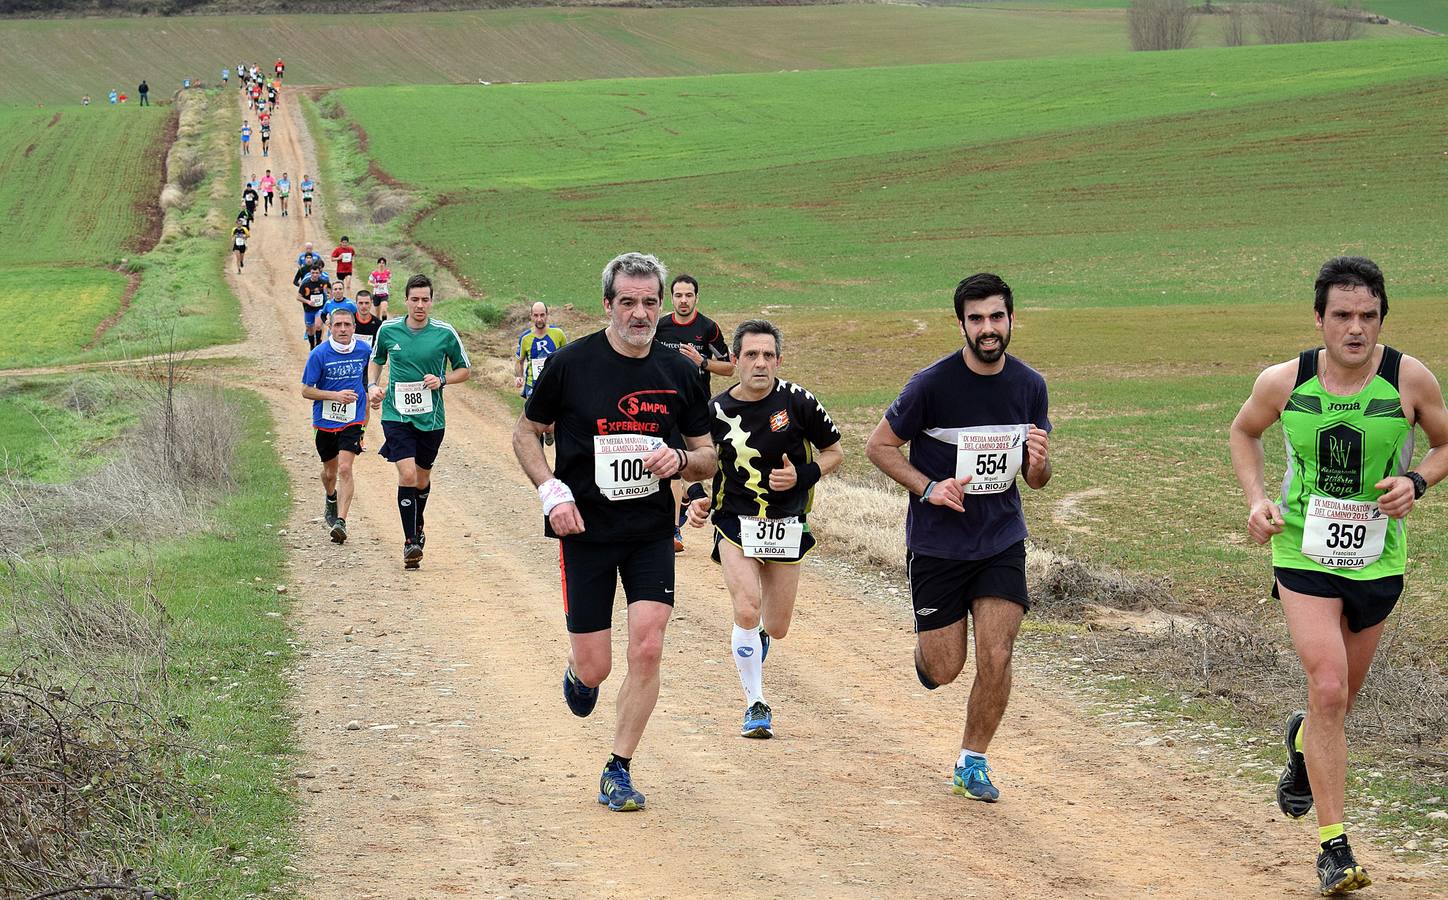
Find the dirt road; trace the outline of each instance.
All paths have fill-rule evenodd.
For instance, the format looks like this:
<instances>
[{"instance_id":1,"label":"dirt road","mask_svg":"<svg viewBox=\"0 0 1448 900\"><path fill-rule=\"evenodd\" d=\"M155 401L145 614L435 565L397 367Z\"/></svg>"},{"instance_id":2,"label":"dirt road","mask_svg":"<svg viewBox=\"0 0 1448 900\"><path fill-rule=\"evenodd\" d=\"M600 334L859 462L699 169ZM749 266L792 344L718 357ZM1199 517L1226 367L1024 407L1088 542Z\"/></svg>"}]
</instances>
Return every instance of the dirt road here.
<instances>
[{"instance_id":1,"label":"dirt road","mask_svg":"<svg viewBox=\"0 0 1448 900\"><path fill-rule=\"evenodd\" d=\"M947 789L968 687L962 683L928 694L912 675L910 620L903 598L872 596L820 565L804 573L795 629L772 650L766 676L779 737L763 743L737 737L743 702L728 650L729 600L698 536L680 560L677 613L668 631L662 697L634 764L635 777L650 803L642 814L610 814L595 802L598 775L608 751L623 650L595 715L579 721L565 709L559 687L566 649L554 543L542 537L538 501L512 458L507 406L480 388L447 392L448 434L434 477L424 567L403 573L392 468L370 451L360 459L350 543L338 549L325 536L308 404L296 384L307 352L290 277L303 241L330 252L319 218L258 218L245 275L227 275L243 304L256 385L270 402L296 499L288 534L296 627L306 648L295 674L305 777L298 779L306 895L321 898L488 896L926 896L937 897L1308 896L1313 890L1314 825L1283 821L1266 791L1205 774L1167 747L1139 747L1092 721L1041 676L1017 678L1015 697L990 755L1004 799L995 806L967 801ZM1359 855L1378 880L1374 897L1424 897L1448 887L1365 844ZM298 109L288 103L274 121L272 171L318 172ZM601 261L584 260L578 282L585 289Z\"/></svg>"}]
</instances>

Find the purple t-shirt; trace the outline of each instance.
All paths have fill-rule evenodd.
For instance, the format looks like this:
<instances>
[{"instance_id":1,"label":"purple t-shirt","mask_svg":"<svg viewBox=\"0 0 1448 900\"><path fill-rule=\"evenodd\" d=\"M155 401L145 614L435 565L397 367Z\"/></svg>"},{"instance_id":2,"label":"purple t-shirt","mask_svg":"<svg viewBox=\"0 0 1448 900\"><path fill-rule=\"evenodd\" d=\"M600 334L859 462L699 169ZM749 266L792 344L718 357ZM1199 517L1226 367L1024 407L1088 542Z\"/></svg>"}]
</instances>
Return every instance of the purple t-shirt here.
<instances>
[{"instance_id":1,"label":"purple t-shirt","mask_svg":"<svg viewBox=\"0 0 1448 900\"><path fill-rule=\"evenodd\" d=\"M915 373L884 415L896 435L909 443L909 462L933 481L956 476L959 435L964 429L980 448L990 446L992 434L1000 434L999 448L1019 448L1022 474L1024 470L1024 426L1033 425L1050 432L1047 387L1041 374L1007 353L1003 370L996 375L980 375L971 371L958 351ZM926 503L911 494L906 519L906 547L917 554L955 560L979 560L999 553L1028 536L1019 492L1012 477L1007 488L997 493L971 493L968 484L963 513ZM1009 452L993 453L983 451L968 458L1001 481L996 465L1010 458ZM972 475L976 488L990 487L990 475Z\"/></svg>"}]
</instances>

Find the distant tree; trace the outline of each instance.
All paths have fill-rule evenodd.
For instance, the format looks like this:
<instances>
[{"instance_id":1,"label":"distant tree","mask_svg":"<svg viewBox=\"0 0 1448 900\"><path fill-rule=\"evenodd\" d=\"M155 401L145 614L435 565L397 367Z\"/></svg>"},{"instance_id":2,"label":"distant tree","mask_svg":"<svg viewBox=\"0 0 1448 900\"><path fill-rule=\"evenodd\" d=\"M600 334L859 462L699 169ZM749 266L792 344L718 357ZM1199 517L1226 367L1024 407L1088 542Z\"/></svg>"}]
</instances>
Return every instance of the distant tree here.
<instances>
[{"instance_id":1,"label":"distant tree","mask_svg":"<svg viewBox=\"0 0 1448 900\"><path fill-rule=\"evenodd\" d=\"M1261 4L1258 9L1258 29L1265 43L1276 44L1351 40L1361 36L1365 26L1360 3L1356 0L1345 6L1325 0L1275 0L1275 2Z\"/></svg>"},{"instance_id":2,"label":"distant tree","mask_svg":"<svg viewBox=\"0 0 1448 900\"><path fill-rule=\"evenodd\" d=\"M1132 0L1128 13L1128 20L1131 45L1134 50L1144 51L1181 49L1191 46L1195 36L1197 22L1191 0Z\"/></svg>"},{"instance_id":3,"label":"distant tree","mask_svg":"<svg viewBox=\"0 0 1448 900\"><path fill-rule=\"evenodd\" d=\"M1246 41L1246 17L1240 2L1229 7L1227 14L1227 21L1224 31L1224 45L1231 47L1244 45Z\"/></svg>"}]
</instances>

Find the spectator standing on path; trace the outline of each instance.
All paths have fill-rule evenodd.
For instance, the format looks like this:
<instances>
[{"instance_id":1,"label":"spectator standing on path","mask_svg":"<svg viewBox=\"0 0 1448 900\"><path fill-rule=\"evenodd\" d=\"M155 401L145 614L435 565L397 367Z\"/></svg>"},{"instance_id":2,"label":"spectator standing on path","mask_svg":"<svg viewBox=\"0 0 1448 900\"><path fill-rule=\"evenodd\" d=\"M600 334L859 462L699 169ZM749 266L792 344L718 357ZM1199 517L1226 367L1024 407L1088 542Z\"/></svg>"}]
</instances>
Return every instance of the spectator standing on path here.
<instances>
[{"instance_id":1,"label":"spectator standing on path","mask_svg":"<svg viewBox=\"0 0 1448 900\"><path fill-rule=\"evenodd\" d=\"M137 91L139 98L139 102L141 106L149 106L149 87L147 82L143 79L139 85Z\"/></svg>"}]
</instances>

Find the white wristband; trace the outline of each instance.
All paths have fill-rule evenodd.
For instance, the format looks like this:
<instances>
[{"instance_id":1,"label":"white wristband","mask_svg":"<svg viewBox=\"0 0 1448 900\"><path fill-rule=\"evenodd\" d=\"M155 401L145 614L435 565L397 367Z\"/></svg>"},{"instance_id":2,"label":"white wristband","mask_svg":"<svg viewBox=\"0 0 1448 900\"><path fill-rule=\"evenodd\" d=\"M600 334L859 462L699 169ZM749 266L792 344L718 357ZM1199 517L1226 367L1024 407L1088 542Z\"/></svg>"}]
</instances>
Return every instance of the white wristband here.
<instances>
[{"instance_id":1,"label":"white wristband","mask_svg":"<svg viewBox=\"0 0 1448 900\"><path fill-rule=\"evenodd\" d=\"M575 498L566 484L557 478L553 478L538 486L538 493L543 505L543 512L545 516L549 515L554 508L563 503L575 502Z\"/></svg>"}]
</instances>

